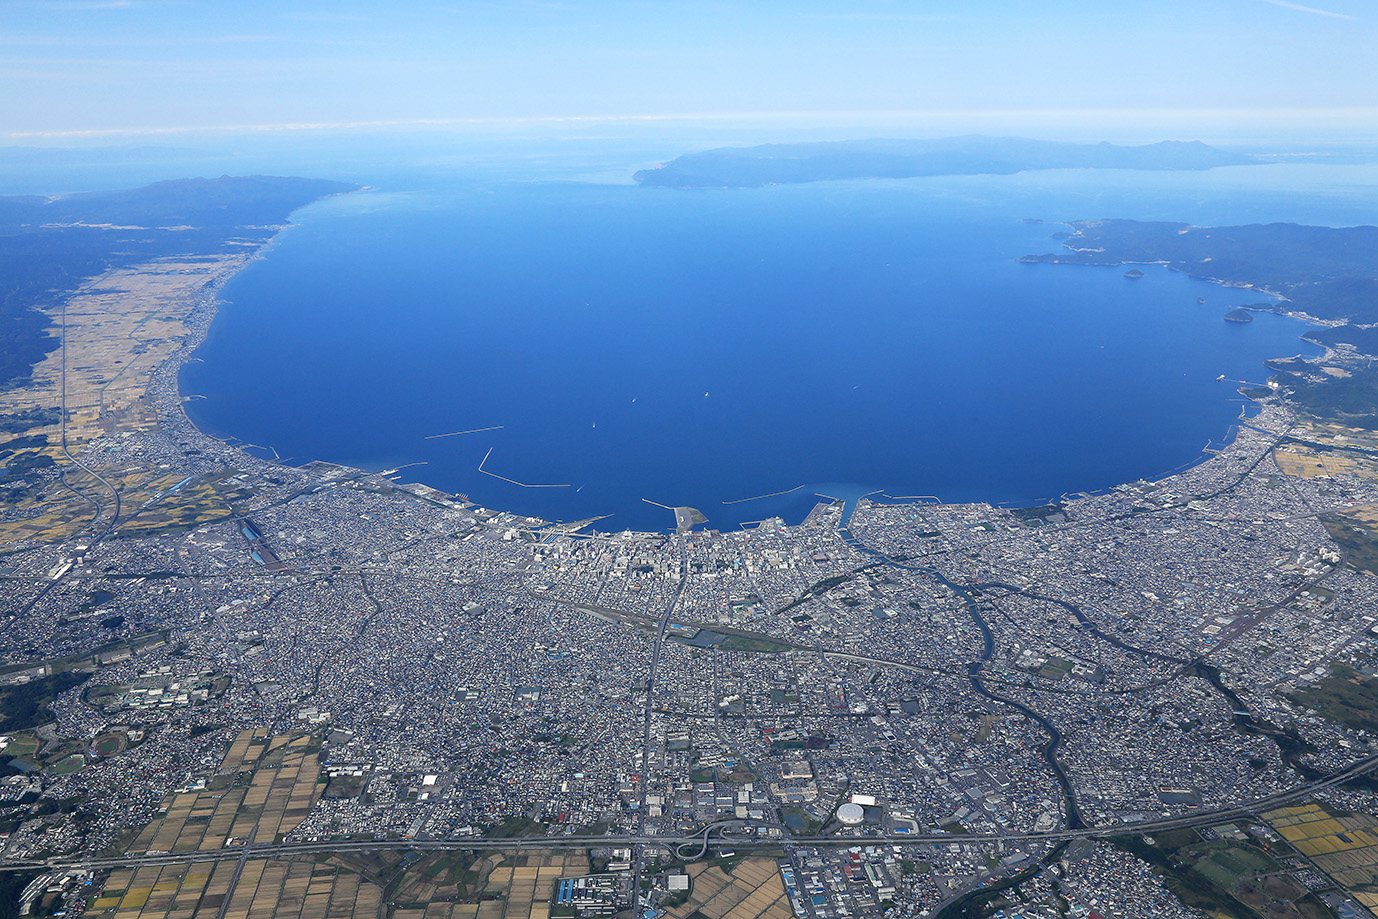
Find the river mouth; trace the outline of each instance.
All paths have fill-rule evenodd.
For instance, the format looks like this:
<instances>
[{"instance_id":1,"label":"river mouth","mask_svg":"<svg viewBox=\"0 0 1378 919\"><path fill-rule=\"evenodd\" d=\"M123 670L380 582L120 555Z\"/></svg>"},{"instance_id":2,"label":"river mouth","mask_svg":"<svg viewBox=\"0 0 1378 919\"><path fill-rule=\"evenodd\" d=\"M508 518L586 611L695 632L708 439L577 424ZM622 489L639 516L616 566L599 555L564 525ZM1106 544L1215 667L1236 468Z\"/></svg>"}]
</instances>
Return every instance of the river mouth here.
<instances>
[{"instance_id":1,"label":"river mouth","mask_svg":"<svg viewBox=\"0 0 1378 919\"><path fill-rule=\"evenodd\" d=\"M364 192L315 205L225 291L225 305L183 379L193 420L210 433L260 445L289 461L325 460L375 470L407 466L402 475L496 508L558 521L602 517L599 529L664 530L675 524L667 507L694 506L718 529L777 516L796 523L823 497L909 498L1034 504L1178 469L1229 438L1244 402L1216 378L1262 380L1266 358L1319 351L1298 339L1304 324L1263 313L1246 326L1221 320L1242 294L1151 266L1135 281L1116 269L1021 264L1019 256L1057 250L1059 224L1020 222L1023 216L1062 217L1069 206L1066 186L1003 196L1019 177L966 177L898 182L857 182L699 193L570 182L492 183Z\"/></svg>"}]
</instances>

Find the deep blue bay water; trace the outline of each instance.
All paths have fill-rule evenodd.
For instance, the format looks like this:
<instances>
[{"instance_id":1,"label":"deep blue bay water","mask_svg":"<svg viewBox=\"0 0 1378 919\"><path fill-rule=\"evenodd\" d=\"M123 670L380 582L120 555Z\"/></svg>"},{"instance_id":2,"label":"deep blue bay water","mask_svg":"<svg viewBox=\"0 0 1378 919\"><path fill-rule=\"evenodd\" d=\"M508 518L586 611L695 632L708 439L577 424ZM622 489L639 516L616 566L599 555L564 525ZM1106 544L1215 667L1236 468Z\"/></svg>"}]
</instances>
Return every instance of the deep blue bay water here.
<instances>
[{"instance_id":1,"label":"deep blue bay water","mask_svg":"<svg viewBox=\"0 0 1378 919\"><path fill-rule=\"evenodd\" d=\"M306 208L264 256L230 283L209 339L182 375L193 419L208 432L266 446L295 461L320 459L377 470L418 462L403 475L499 509L565 520L612 514L598 529L665 529L671 514L642 500L699 507L719 529L778 514L795 523L816 501L815 494L937 495L943 500L1030 503L1164 473L1200 459L1202 446L1227 440L1243 404L1228 379L1262 381L1266 358L1318 351L1299 339L1304 324L1264 313L1245 326L1221 321L1228 309L1263 299L1148 265L1141 281L1123 278L1124 269L1022 264L1019 255L1057 251L1055 219L1129 217L1223 224L1275 220L1350 223L1350 197L1307 196L1304 173L1246 167L1200 175L1085 173L836 183L725 191L676 191L584 182L450 181L347 195ZM571 487L523 488L478 472L483 468L521 482ZM431 435L496 426L502 429L429 440ZM789 496L725 504L803 485Z\"/></svg>"}]
</instances>

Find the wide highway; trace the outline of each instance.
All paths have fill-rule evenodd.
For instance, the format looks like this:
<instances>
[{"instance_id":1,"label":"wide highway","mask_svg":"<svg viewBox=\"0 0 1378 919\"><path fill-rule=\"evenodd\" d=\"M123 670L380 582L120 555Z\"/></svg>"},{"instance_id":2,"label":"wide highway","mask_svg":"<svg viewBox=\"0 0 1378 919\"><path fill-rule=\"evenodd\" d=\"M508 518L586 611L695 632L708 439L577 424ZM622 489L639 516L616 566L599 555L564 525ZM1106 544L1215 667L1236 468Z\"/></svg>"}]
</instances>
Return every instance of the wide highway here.
<instances>
[{"instance_id":1,"label":"wide highway","mask_svg":"<svg viewBox=\"0 0 1378 919\"><path fill-rule=\"evenodd\" d=\"M497 839L480 837L433 839L315 840L296 842L256 843L213 850L178 853L150 853L95 857L56 857L44 860L0 860L0 870L102 869L127 866L176 865L233 859L278 858L302 855L384 851L531 850L658 845L675 848L682 856L705 855L713 836L737 850L778 849L788 846L821 847L848 847L860 844L924 844L962 842L1056 842L1074 839L1149 834L1176 829L1200 827L1243 818L1255 818L1258 813L1291 804L1378 769L1378 753L1320 779L1260 799L1226 807L1194 811L1188 814L1133 823L1054 830L1046 832L887 834L804 836L760 836L757 831L777 826L736 819L713 824L690 835L570 835Z\"/></svg>"}]
</instances>

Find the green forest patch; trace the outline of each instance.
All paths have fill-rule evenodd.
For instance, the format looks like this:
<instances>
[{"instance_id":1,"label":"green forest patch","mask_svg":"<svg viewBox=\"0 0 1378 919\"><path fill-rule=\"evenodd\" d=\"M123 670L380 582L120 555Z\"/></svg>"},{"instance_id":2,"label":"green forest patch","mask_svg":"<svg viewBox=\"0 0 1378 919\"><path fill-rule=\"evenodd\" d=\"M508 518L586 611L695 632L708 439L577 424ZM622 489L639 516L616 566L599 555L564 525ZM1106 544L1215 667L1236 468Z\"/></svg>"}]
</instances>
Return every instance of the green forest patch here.
<instances>
[{"instance_id":1,"label":"green forest patch","mask_svg":"<svg viewBox=\"0 0 1378 919\"><path fill-rule=\"evenodd\" d=\"M48 707L61 693L80 685L90 678L90 673L65 672L26 683L0 689L0 733L8 733L39 726L53 720L55 716Z\"/></svg>"}]
</instances>

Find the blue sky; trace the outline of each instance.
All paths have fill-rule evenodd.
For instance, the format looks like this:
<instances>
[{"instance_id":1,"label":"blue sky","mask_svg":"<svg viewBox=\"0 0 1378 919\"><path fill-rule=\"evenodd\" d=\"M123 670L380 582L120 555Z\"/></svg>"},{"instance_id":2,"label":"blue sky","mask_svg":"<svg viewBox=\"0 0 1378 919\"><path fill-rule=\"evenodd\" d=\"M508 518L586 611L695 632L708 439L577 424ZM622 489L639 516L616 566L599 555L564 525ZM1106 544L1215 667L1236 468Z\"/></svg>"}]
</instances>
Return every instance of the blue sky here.
<instances>
[{"instance_id":1,"label":"blue sky","mask_svg":"<svg viewBox=\"0 0 1378 919\"><path fill-rule=\"evenodd\" d=\"M69 138L143 136L222 129L276 131L304 125L666 123L718 120L926 126L930 134L1009 128L1023 133L1122 134L1126 125L1207 139L1308 133L1333 139L1378 137L1377 5L1359 0L1204 0L1015 2L1011 0L671 2L608 0L373 2L354 0L4 0L0 13L0 144Z\"/></svg>"}]
</instances>

